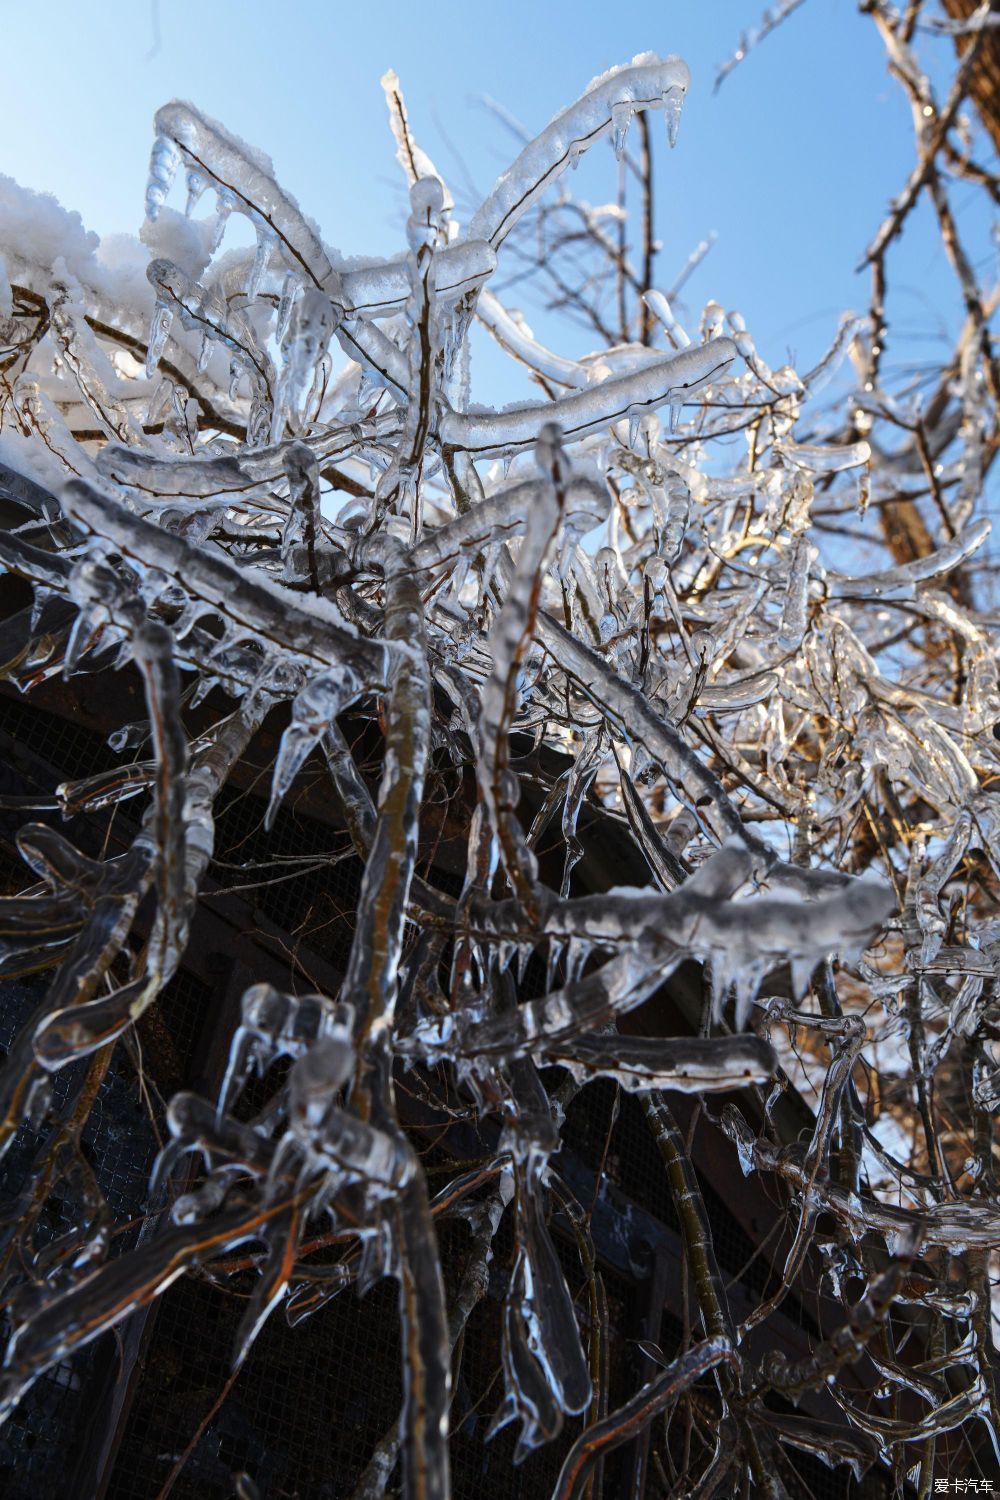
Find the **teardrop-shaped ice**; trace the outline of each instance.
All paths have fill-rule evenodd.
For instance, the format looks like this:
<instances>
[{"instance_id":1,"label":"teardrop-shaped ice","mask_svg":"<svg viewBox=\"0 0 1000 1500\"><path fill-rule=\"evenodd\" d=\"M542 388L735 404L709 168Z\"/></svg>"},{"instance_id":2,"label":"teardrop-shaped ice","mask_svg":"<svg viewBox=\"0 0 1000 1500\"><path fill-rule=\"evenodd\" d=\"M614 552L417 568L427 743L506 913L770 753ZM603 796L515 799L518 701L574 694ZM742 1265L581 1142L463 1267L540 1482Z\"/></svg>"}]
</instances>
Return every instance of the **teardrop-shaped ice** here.
<instances>
[{"instance_id":1,"label":"teardrop-shaped ice","mask_svg":"<svg viewBox=\"0 0 1000 1500\"><path fill-rule=\"evenodd\" d=\"M621 161L624 156L628 132L633 113L632 103L628 101L623 101L612 104L610 112L611 116L613 145L616 159Z\"/></svg>"},{"instance_id":2,"label":"teardrop-shaped ice","mask_svg":"<svg viewBox=\"0 0 1000 1500\"><path fill-rule=\"evenodd\" d=\"M257 225L257 242L254 260L247 282L246 295L250 301L256 299L265 274L270 256L276 242L273 234Z\"/></svg>"},{"instance_id":3,"label":"teardrop-shaped ice","mask_svg":"<svg viewBox=\"0 0 1000 1500\"><path fill-rule=\"evenodd\" d=\"M684 91L677 86L668 90L663 97L663 104L669 145L672 149L676 144L684 99Z\"/></svg>"},{"instance_id":4,"label":"teardrop-shaped ice","mask_svg":"<svg viewBox=\"0 0 1000 1500\"><path fill-rule=\"evenodd\" d=\"M285 277L279 301L275 325L275 341L281 346L286 335L295 301L300 289L301 284L295 272L288 271Z\"/></svg>"},{"instance_id":5,"label":"teardrop-shaped ice","mask_svg":"<svg viewBox=\"0 0 1000 1500\"><path fill-rule=\"evenodd\" d=\"M202 171L193 166L189 166L186 172L187 197L185 207L185 216L190 217L198 202L208 187L209 179Z\"/></svg>"},{"instance_id":6,"label":"teardrop-shaped ice","mask_svg":"<svg viewBox=\"0 0 1000 1500\"><path fill-rule=\"evenodd\" d=\"M160 208L166 199L181 161L181 153L175 143L166 135L158 135L154 141L151 153L146 192L146 212L149 219L155 221Z\"/></svg>"},{"instance_id":7,"label":"teardrop-shaped ice","mask_svg":"<svg viewBox=\"0 0 1000 1500\"><path fill-rule=\"evenodd\" d=\"M173 315L171 310L165 303L157 302L152 316L148 340L145 370L147 379L152 379L158 366L164 350L172 322Z\"/></svg>"}]
</instances>

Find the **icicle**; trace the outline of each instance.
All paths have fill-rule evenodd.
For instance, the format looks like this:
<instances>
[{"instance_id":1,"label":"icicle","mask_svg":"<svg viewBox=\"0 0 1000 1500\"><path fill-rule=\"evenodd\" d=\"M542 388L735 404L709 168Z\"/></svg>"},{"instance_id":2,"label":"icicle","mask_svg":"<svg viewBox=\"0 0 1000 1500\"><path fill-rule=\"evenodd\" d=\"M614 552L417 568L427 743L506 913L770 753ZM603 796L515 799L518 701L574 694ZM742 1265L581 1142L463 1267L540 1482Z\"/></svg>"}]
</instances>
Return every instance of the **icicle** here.
<instances>
[{"instance_id":1,"label":"icicle","mask_svg":"<svg viewBox=\"0 0 1000 1500\"><path fill-rule=\"evenodd\" d=\"M625 150L628 131L634 110L630 101L613 103L610 110L613 140L613 147L617 161L622 160Z\"/></svg>"},{"instance_id":2,"label":"icicle","mask_svg":"<svg viewBox=\"0 0 1000 1500\"><path fill-rule=\"evenodd\" d=\"M796 651L801 644L806 631L808 608L809 571L818 554L816 547L801 537L795 545L788 577L787 587L777 639L778 646L785 651Z\"/></svg>"},{"instance_id":3,"label":"icicle","mask_svg":"<svg viewBox=\"0 0 1000 1500\"><path fill-rule=\"evenodd\" d=\"M361 684L351 669L343 668L313 678L293 701L291 722L283 734L273 769L270 800L265 817L265 829L272 826L278 810L306 758L338 716L361 691Z\"/></svg>"},{"instance_id":4,"label":"icicle","mask_svg":"<svg viewBox=\"0 0 1000 1500\"><path fill-rule=\"evenodd\" d=\"M301 284L295 272L287 271L283 284L276 317L274 337L276 342L281 346L286 335L296 299L301 289Z\"/></svg>"},{"instance_id":5,"label":"icicle","mask_svg":"<svg viewBox=\"0 0 1000 1500\"><path fill-rule=\"evenodd\" d=\"M663 105L669 146L673 148L677 141L682 110L686 89L675 86L668 90L664 96Z\"/></svg>"},{"instance_id":6,"label":"icicle","mask_svg":"<svg viewBox=\"0 0 1000 1500\"><path fill-rule=\"evenodd\" d=\"M284 368L277 387L271 431L271 442L279 441L289 421L296 428L302 425L309 407L319 364L324 357L329 340L338 327L339 315L327 295L312 287L302 292L292 309L286 334L282 342Z\"/></svg>"},{"instance_id":7,"label":"icicle","mask_svg":"<svg viewBox=\"0 0 1000 1500\"><path fill-rule=\"evenodd\" d=\"M160 208L165 201L181 161L181 154L174 142L167 135L158 135L155 139L151 154L146 195L146 213L149 220L156 220Z\"/></svg>"},{"instance_id":8,"label":"icicle","mask_svg":"<svg viewBox=\"0 0 1000 1500\"><path fill-rule=\"evenodd\" d=\"M173 383L168 379L163 379L158 382L150 399L146 417L146 426L151 427L161 423L171 406L173 395Z\"/></svg>"},{"instance_id":9,"label":"icicle","mask_svg":"<svg viewBox=\"0 0 1000 1500\"><path fill-rule=\"evenodd\" d=\"M257 225L257 245L253 263L247 283L246 294L249 301L255 300L258 294L265 275L270 257L277 243L276 236Z\"/></svg>"},{"instance_id":10,"label":"icicle","mask_svg":"<svg viewBox=\"0 0 1000 1500\"><path fill-rule=\"evenodd\" d=\"M207 188L209 184L209 178L195 166L189 166L186 172L187 197L185 207L185 216L190 217Z\"/></svg>"},{"instance_id":11,"label":"icicle","mask_svg":"<svg viewBox=\"0 0 1000 1500\"><path fill-rule=\"evenodd\" d=\"M210 248L213 256L221 246L228 222L237 202L232 193L225 189L217 191L216 197L216 216Z\"/></svg>"},{"instance_id":12,"label":"icicle","mask_svg":"<svg viewBox=\"0 0 1000 1500\"><path fill-rule=\"evenodd\" d=\"M171 326L173 315L171 310L165 303L157 302L152 316L148 338L145 372L148 379L152 379L158 366L164 350Z\"/></svg>"},{"instance_id":13,"label":"icicle","mask_svg":"<svg viewBox=\"0 0 1000 1500\"><path fill-rule=\"evenodd\" d=\"M643 294L643 301L660 321L668 334L680 348L688 348L691 344L691 338L678 322L666 297L656 289Z\"/></svg>"}]
</instances>

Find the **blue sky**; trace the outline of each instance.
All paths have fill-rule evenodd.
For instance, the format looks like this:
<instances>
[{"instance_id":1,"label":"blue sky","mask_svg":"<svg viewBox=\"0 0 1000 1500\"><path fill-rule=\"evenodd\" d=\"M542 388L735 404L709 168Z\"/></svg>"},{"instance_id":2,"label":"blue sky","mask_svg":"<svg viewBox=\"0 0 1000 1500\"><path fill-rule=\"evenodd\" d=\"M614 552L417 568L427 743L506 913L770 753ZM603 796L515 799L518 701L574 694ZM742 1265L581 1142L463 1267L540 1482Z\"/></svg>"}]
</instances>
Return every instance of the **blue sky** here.
<instances>
[{"instance_id":1,"label":"blue sky","mask_svg":"<svg viewBox=\"0 0 1000 1500\"><path fill-rule=\"evenodd\" d=\"M710 296L742 312L765 358L774 365L795 353L806 367L825 346L843 309L864 310L868 282L853 267L914 159L909 114L870 21L858 16L854 0L810 0L735 71L717 96L711 91L715 70L759 16L762 0L614 0L613 4L512 1L494 8L442 0L352 5L286 0L282 8L252 0L102 0L95 6L51 0L40 10L1 0L6 56L21 61L5 70L6 135L0 169L29 186L52 192L99 232L138 230L154 109L173 96L187 98L273 157L279 178L319 223L326 239L347 254L388 254L402 247L405 200L378 79L390 65L400 74L415 132L443 174L457 181L460 169L485 191L516 152L516 143L480 100L488 94L530 127L539 127L580 92L595 74L644 50L681 53L694 75L677 149L667 153L662 120L655 120L662 285L667 285L694 245L713 229L719 240L686 289L695 314ZM893 353L901 362L930 351L927 340L958 313L951 279L929 217L920 214L891 265L898 323ZM613 199L617 177L612 153L602 146L579 180L596 202ZM476 400L509 400L511 390L482 388L497 372L486 360L473 390ZM563 352L585 353L587 335L566 329ZM950 41L936 41L943 62L950 62Z\"/></svg>"}]
</instances>

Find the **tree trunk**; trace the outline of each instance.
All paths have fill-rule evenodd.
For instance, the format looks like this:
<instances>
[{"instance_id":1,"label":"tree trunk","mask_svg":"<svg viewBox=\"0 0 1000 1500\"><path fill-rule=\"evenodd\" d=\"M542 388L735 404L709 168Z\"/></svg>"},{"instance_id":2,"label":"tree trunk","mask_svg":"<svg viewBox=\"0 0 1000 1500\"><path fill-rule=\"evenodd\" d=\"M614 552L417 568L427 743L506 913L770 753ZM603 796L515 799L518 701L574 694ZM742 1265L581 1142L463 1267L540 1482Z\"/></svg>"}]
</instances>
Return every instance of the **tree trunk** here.
<instances>
[{"instance_id":1,"label":"tree trunk","mask_svg":"<svg viewBox=\"0 0 1000 1500\"><path fill-rule=\"evenodd\" d=\"M991 30L984 38L977 63L973 72L969 91L983 125L991 139L995 150L1000 151L1000 30ZM977 0L943 0L944 8L952 19L960 20L969 18L978 9ZM960 36L955 39L956 51L962 56L973 40L972 36ZM1000 9L995 0L992 9Z\"/></svg>"}]
</instances>

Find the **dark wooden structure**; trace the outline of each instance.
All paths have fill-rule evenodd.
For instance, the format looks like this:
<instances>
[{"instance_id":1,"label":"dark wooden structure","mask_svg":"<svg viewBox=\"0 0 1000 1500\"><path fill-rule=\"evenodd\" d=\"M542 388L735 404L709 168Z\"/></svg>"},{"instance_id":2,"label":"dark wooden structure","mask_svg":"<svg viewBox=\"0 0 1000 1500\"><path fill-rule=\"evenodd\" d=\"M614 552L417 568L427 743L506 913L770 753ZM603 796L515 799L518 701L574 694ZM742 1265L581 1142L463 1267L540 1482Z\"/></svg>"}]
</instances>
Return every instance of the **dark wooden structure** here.
<instances>
[{"instance_id":1,"label":"dark wooden structure","mask_svg":"<svg viewBox=\"0 0 1000 1500\"><path fill-rule=\"evenodd\" d=\"M378 1437L390 1426L400 1406L399 1351L394 1287L384 1282L360 1301L348 1290L297 1328L275 1313L221 1406L242 1298L198 1277L185 1277L155 1303L41 1379L0 1433L0 1494L13 1500L153 1500L198 1430L202 1434L170 1493L178 1500L230 1495L233 1473L249 1472L265 1500L338 1500L349 1495ZM84 1135L85 1148L120 1226L113 1254L157 1230L155 1217L144 1221L148 1177L162 1133L163 1104L178 1087L216 1090L242 991L263 978L285 988L336 988L348 953L360 874L320 768L306 775L268 836L261 826L279 723L267 723L236 772L220 803L216 872L205 890L182 971L139 1027L135 1044L119 1046ZM612 1129L614 1088L602 1083L587 1088L570 1107L557 1168L566 1187L591 1211L590 1226L609 1307L612 1397L624 1401L649 1375L652 1367L634 1340L651 1339L668 1352L679 1344L687 1313L679 1236L666 1177L637 1100L624 1095ZM0 790L5 796L42 797L59 783L120 763L106 743L110 733L144 716L141 687L129 670L43 682L26 698L0 686ZM486 1444L485 1431L499 1397L499 1300L488 1294L469 1322L453 1411L453 1478L456 1500L547 1497L577 1423L559 1440L514 1469L510 1428ZM773 1289L788 1239L772 1232L782 1213L772 1184L742 1175L735 1151L719 1132L702 1122L692 1147L736 1317ZM413 1078L399 1080L400 1114L420 1144L430 1176L487 1153L490 1144L467 1122L444 1115ZM646 880L626 839L591 809L587 856L576 871L581 890ZM817 1296L807 1305L790 1295L759 1338L796 1359L843 1319L842 1310ZM426 868L441 887L459 889L470 788L456 787L435 828L426 830ZM701 974L691 965L629 1020L634 1027L669 1035L695 1030L701 1003ZM797 1458L805 1495L821 1500L888 1496L885 1475L872 1471L859 1483L804 1456ZM92 853L124 846L135 826L132 802L114 812L72 819L68 835ZM605 1496L637 1496L645 1492L650 1454L639 1445L617 1454L605 1471ZM2 579L8 617L0 629L0 659L14 661L27 635L27 614L16 581ZM36 999L44 977L0 988L4 1046ZM10 891L26 883L12 843L19 825L36 812L0 814L0 871ZM0 1174L0 1212L15 1199L34 1135L26 1125ZM238 866L314 853L315 861L249 891ZM790 1095L782 1105L789 1140L811 1124L806 1108ZM509 1273L509 1242L502 1228L491 1271L496 1293ZM442 1227L444 1261L462 1254L464 1227ZM805 1403L821 1419L844 1420L822 1391ZM571 1289L582 1281L569 1232L563 1235ZM378 744L366 746L362 725L357 750L377 770ZM692 1123L693 1101L681 1099L677 1111L685 1129ZM59 1231L59 1204L46 1206L53 1236Z\"/></svg>"}]
</instances>

